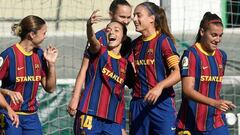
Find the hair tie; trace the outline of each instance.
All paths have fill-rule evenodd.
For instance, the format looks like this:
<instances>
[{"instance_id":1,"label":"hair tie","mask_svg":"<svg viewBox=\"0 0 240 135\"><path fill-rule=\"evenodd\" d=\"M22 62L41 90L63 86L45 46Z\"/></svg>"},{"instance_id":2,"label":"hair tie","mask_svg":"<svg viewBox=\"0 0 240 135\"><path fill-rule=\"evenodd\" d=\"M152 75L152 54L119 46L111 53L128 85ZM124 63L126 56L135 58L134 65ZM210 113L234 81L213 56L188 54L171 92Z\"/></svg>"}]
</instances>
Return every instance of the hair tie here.
<instances>
[{"instance_id":1,"label":"hair tie","mask_svg":"<svg viewBox=\"0 0 240 135\"><path fill-rule=\"evenodd\" d=\"M155 15L155 12L146 4L148 3L143 3L144 6L149 10L152 15Z\"/></svg>"},{"instance_id":2,"label":"hair tie","mask_svg":"<svg viewBox=\"0 0 240 135\"><path fill-rule=\"evenodd\" d=\"M216 20L212 20L207 23L207 24L214 23L222 23L222 21L217 19Z\"/></svg>"}]
</instances>

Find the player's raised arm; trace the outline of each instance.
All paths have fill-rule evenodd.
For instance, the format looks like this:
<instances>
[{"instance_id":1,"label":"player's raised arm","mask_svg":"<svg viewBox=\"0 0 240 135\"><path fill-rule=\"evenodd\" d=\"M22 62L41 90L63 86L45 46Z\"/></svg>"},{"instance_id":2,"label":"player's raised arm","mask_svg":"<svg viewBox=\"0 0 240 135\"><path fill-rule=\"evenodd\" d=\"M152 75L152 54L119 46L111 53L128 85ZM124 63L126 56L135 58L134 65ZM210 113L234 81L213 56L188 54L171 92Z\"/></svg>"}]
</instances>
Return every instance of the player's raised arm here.
<instances>
[{"instance_id":1,"label":"player's raised arm","mask_svg":"<svg viewBox=\"0 0 240 135\"><path fill-rule=\"evenodd\" d=\"M93 24L99 22L101 17L102 16L97 15L97 12L99 12L99 10L95 10L90 17L87 22L87 34L88 42L90 43L89 50L92 53L97 53L99 51L100 47L100 43L97 39L95 35L95 33L92 26Z\"/></svg>"}]
</instances>

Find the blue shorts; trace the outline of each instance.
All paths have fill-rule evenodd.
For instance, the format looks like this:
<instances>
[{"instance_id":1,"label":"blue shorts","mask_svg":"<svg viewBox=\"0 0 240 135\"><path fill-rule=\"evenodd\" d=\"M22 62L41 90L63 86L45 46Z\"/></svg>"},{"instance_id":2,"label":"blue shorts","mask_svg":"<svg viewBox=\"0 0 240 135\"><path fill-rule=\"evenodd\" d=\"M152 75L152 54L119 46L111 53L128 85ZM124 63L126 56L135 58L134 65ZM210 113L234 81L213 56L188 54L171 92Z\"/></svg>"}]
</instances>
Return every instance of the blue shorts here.
<instances>
[{"instance_id":1,"label":"blue shorts","mask_svg":"<svg viewBox=\"0 0 240 135\"><path fill-rule=\"evenodd\" d=\"M149 103L144 101L141 97L141 99L132 99L130 103L130 135L149 135L147 134L156 135L175 135L175 131L176 127L175 123L176 119L176 112L174 104L174 100L172 97L168 97L164 99L158 99L158 100L154 105L150 105Z\"/></svg>"},{"instance_id":2,"label":"blue shorts","mask_svg":"<svg viewBox=\"0 0 240 135\"><path fill-rule=\"evenodd\" d=\"M0 116L1 125L0 128L5 129L5 131L6 135L42 135L42 129L40 121L38 116L37 113L29 114L25 115L19 114L19 125L17 129L14 124L13 126L12 123L12 122L7 113L5 112L6 113L1 113Z\"/></svg>"},{"instance_id":3,"label":"blue shorts","mask_svg":"<svg viewBox=\"0 0 240 135\"><path fill-rule=\"evenodd\" d=\"M229 135L228 127L225 125L214 129L210 131L204 131L204 132L189 130L184 130L178 129L177 134L178 135Z\"/></svg>"},{"instance_id":4,"label":"blue shorts","mask_svg":"<svg viewBox=\"0 0 240 135\"><path fill-rule=\"evenodd\" d=\"M116 123L109 120L108 120L94 116L84 114L80 112L77 112L75 119L74 126L74 134L77 135L101 135L122 135L121 124Z\"/></svg>"}]
</instances>

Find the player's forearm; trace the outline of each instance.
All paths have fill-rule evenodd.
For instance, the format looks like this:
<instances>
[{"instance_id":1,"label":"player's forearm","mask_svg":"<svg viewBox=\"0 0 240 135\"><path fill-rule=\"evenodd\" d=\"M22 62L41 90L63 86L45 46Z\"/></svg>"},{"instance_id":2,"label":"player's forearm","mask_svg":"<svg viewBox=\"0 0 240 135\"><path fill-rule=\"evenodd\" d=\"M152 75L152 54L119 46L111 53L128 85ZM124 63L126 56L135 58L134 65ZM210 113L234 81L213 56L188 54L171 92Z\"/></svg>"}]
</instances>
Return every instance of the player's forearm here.
<instances>
[{"instance_id":1,"label":"player's forearm","mask_svg":"<svg viewBox=\"0 0 240 135\"><path fill-rule=\"evenodd\" d=\"M206 104L206 105L215 106L216 102L216 100L208 97L202 94L195 90L194 89L194 81L195 83L194 79L196 78L190 77L184 77L182 80L182 86L183 90L182 88L184 94L186 97L199 103Z\"/></svg>"},{"instance_id":2,"label":"player's forearm","mask_svg":"<svg viewBox=\"0 0 240 135\"><path fill-rule=\"evenodd\" d=\"M45 90L50 93L54 92L56 89L56 69L55 64L49 64L48 67L48 72L46 78L46 85Z\"/></svg>"},{"instance_id":3,"label":"player's forearm","mask_svg":"<svg viewBox=\"0 0 240 135\"><path fill-rule=\"evenodd\" d=\"M162 87L159 89L162 89L170 87L174 85L179 82L181 78L180 75L180 71L178 65L176 65L173 69L169 76L157 84L157 87Z\"/></svg>"},{"instance_id":4,"label":"player's forearm","mask_svg":"<svg viewBox=\"0 0 240 135\"><path fill-rule=\"evenodd\" d=\"M100 48L100 44L96 37L93 29L92 24L87 24L87 34L88 42L90 43L90 47L89 48L90 52L94 53L98 52Z\"/></svg>"},{"instance_id":5,"label":"player's forearm","mask_svg":"<svg viewBox=\"0 0 240 135\"><path fill-rule=\"evenodd\" d=\"M8 89L4 89L0 88L0 93L3 95L9 96L9 90Z\"/></svg>"},{"instance_id":6,"label":"player's forearm","mask_svg":"<svg viewBox=\"0 0 240 135\"><path fill-rule=\"evenodd\" d=\"M8 107L10 107L8 103L6 101L3 95L0 93L0 99L1 103L0 101L0 106L7 110L8 110Z\"/></svg>"},{"instance_id":7,"label":"player's forearm","mask_svg":"<svg viewBox=\"0 0 240 135\"><path fill-rule=\"evenodd\" d=\"M87 57L83 57L83 58L80 70L79 71L78 75L76 79L75 86L73 92L73 97L78 97L79 99L80 94L81 94L84 83L85 82L86 74L88 67L89 63L89 59Z\"/></svg>"},{"instance_id":8,"label":"player's forearm","mask_svg":"<svg viewBox=\"0 0 240 135\"><path fill-rule=\"evenodd\" d=\"M81 94L83 86L86 76L85 74L81 74L81 70L82 71L81 69L76 80L75 85L73 92L73 93L72 97L75 98L79 98Z\"/></svg>"},{"instance_id":9,"label":"player's forearm","mask_svg":"<svg viewBox=\"0 0 240 135\"><path fill-rule=\"evenodd\" d=\"M184 95L188 98L197 102L200 103L212 106L214 107L216 103L216 100L203 95L195 90L188 90L184 92Z\"/></svg>"}]
</instances>

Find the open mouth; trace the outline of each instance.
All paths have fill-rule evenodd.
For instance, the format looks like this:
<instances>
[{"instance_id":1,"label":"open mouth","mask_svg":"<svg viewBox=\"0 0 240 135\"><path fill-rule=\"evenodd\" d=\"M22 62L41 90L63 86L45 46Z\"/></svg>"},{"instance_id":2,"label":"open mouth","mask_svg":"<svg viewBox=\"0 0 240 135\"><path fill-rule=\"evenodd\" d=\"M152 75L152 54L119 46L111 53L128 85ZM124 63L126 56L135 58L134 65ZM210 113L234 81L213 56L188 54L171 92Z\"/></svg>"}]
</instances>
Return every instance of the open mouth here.
<instances>
[{"instance_id":1,"label":"open mouth","mask_svg":"<svg viewBox=\"0 0 240 135\"><path fill-rule=\"evenodd\" d=\"M115 41L117 39L115 37L111 36L109 37L109 41Z\"/></svg>"}]
</instances>

